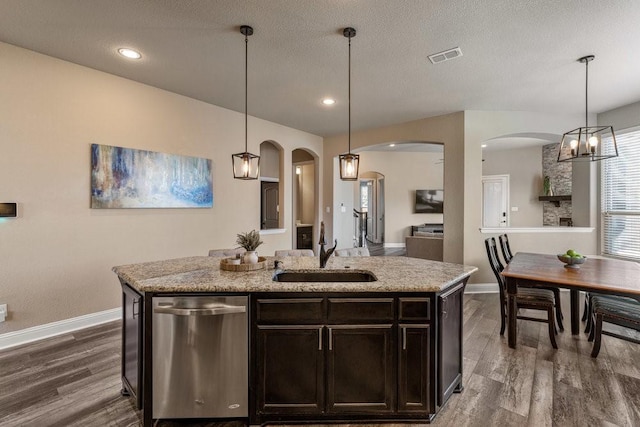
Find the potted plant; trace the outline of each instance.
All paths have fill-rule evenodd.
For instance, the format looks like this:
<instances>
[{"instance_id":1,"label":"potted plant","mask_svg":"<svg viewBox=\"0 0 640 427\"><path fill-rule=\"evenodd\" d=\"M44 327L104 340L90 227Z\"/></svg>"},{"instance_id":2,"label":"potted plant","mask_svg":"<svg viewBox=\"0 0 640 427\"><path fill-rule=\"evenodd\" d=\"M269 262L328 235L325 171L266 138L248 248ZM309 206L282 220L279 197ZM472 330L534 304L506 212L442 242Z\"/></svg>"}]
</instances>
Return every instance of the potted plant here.
<instances>
[{"instance_id":1,"label":"potted plant","mask_svg":"<svg viewBox=\"0 0 640 427\"><path fill-rule=\"evenodd\" d=\"M243 263L254 264L258 262L258 256L256 251L257 247L263 243L260 239L260 235L258 231L253 230L249 232L245 232L237 234L237 238L236 242L239 246L244 248L246 252L243 257Z\"/></svg>"}]
</instances>

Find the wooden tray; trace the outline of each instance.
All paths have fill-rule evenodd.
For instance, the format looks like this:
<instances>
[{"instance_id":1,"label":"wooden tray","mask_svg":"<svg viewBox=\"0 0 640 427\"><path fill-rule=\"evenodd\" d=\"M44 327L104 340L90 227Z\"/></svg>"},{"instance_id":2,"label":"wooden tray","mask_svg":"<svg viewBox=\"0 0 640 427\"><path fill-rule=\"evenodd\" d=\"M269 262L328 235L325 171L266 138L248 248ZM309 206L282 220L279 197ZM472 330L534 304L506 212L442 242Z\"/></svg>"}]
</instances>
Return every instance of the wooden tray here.
<instances>
[{"instance_id":1,"label":"wooden tray","mask_svg":"<svg viewBox=\"0 0 640 427\"><path fill-rule=\"evenodd\" d=\"M220 267L222 270L231 271L242 272L258 270L264 269L266 266L266 257L258 257L258 263L254 264L231 264L227 262L227 258L222 259L220 262Z\"/></svg>"}]
</instances>

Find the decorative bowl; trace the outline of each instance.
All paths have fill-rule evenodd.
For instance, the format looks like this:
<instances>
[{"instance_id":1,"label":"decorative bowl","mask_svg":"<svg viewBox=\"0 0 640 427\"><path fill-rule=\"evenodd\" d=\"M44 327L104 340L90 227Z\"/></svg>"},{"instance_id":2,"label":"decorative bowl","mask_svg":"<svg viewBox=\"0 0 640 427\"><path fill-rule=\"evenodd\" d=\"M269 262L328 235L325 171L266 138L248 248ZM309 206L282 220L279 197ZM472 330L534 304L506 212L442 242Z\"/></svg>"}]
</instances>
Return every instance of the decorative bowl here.
<instances>
[{"instance_id":1,"label":"decorative bowl","mask_svg":"<svg viewBox=\"0 0 640 427\"><path fill-rule=\"evenodd\" d=\"M575 257L572 257L566 254L559 254L558 253L557 258L566 265L563 266L566 268L573 268L575 269L580 268L580 264L582 264L586 261L587 257L583 256L579 258Z\"/></svg>"}]
</instances>

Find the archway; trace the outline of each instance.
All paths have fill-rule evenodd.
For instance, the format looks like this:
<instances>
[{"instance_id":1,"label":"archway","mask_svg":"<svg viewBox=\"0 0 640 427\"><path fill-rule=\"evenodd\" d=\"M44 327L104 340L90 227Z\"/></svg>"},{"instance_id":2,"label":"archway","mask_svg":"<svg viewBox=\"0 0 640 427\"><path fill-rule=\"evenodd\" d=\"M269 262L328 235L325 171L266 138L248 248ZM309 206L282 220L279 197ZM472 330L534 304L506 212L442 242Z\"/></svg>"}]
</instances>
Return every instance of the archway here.
<instances>
[{"instance_id":1,"label":"archway","mask_svg":"<svg viewBox=\"0 0 640 427\"><path fill-rule=\"evenodd\" d=\"M318 156L314 153L306 149L299 148L292 151L292 212L291 216L292 222L292 247L295 249L316 249L314 243L316 239L314 237L317 233L319 193L318 188Z\"/></svg>"}]
</instances>

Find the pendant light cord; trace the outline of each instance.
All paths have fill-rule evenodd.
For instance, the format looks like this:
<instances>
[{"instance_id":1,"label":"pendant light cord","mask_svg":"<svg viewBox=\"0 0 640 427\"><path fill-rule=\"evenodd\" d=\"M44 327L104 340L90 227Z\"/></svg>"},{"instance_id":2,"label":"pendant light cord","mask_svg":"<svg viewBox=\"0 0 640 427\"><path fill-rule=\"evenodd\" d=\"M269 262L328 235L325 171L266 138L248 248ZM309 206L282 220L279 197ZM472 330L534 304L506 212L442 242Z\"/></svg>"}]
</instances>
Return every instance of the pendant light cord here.
<instances>
[{"instance_id":1,"label":"pendant light cord","mask_svg":"<svg viewBox=\"0 0 640 427\"><path fill-rule=\"evenodd\" d=\"M249 35L245 34L245 152L248 152L248 142L247 144L248 136L248 36Z\"/></svg>"},{"instance_id":2,"label":"pendant light cord","mask_svg":"<svg viewBox=\"0 0 640 427\"><path fill-rule=\"evenodd\" d=\"M351 36L349 36L349 49L348 72L348 131L349 129L348 136L348 151L351 155L350 149L351 135Z\"/></svg>"},{"instance_id":3,"label":"pendant light cord","mask_svg":"<svg viewBox=\"0 0 640 427\"><path fill-rule=\"evenodd\" d=\"M585 128L588 128L588 68L589 60L585 61L586 70L585 75L586 75L585 82Z\"/></svg>"}]
</instances>

